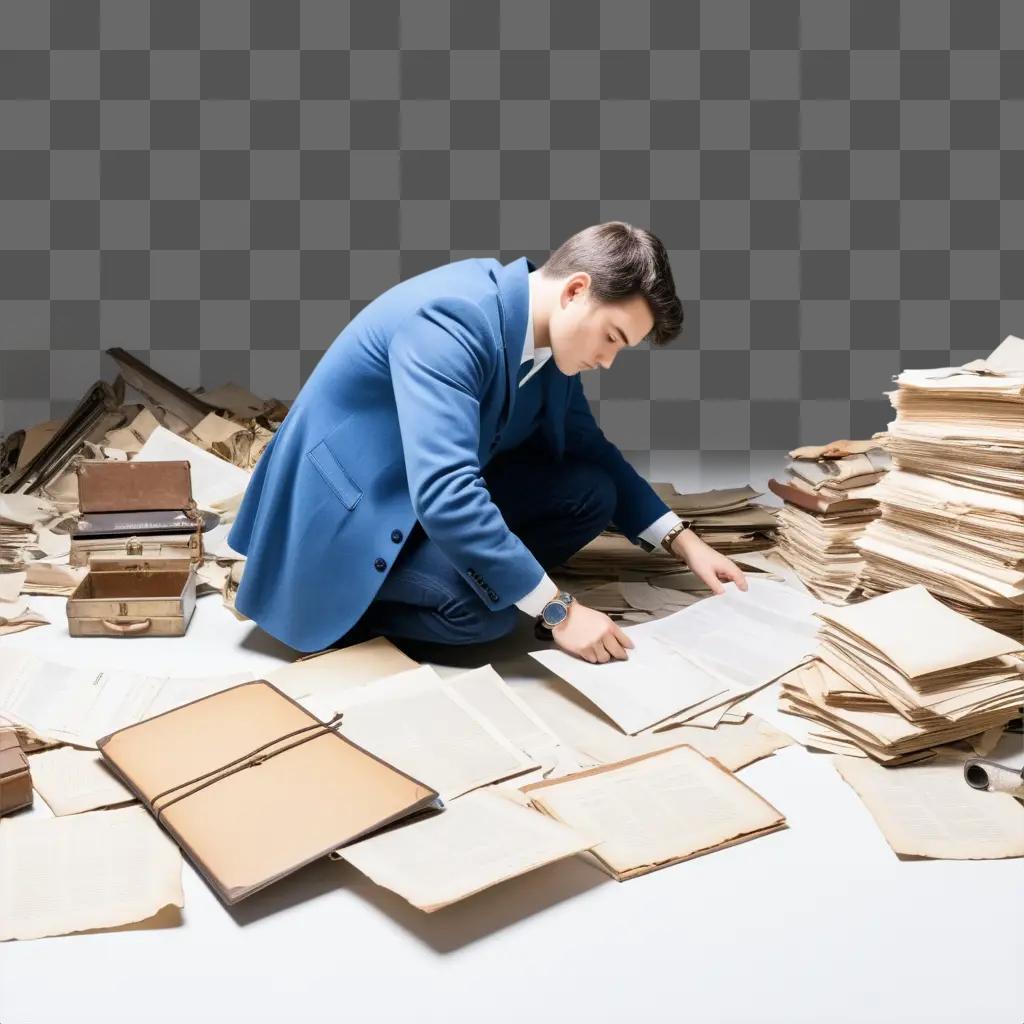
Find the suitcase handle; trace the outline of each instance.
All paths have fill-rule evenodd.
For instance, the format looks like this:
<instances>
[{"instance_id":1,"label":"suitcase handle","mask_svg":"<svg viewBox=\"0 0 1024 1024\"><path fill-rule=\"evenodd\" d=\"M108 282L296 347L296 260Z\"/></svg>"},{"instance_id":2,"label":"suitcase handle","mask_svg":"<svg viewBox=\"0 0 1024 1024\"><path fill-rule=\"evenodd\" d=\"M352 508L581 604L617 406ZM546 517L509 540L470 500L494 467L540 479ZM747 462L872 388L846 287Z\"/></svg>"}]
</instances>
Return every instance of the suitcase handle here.
<instances>
[{"instance_id":1,"label":"suitcase handle","mask_svg":"<svg viewBox=\"0 0 1024 1024\"><path fill-rule=\"evenodd\" d=\"M137 634L147 631L151 625L151 619L146 618L144 619L126 623L120 622L112 622L111 620L103 619L101 624L109 631L121 634Z\"/></svg>"}]
</instances>

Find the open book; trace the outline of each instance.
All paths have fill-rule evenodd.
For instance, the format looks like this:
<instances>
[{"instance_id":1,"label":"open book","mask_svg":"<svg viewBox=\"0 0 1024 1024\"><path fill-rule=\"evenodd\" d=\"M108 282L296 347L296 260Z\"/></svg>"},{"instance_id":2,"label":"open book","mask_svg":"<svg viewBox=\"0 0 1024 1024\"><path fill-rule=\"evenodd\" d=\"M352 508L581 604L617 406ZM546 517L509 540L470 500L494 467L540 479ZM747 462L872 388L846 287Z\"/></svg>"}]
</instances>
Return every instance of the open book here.
<instances>
[{"instance_id":1,"label":"open book","mask_svg":"<svg viewBox=\"0 0 1024 1024\"><path fill-rule=\"evenodd\" d=\"M592 850L603 869L620 881L784 828L785 816L715 761L684 745L523 788L537 808L582 833L604 837Z\"/></svg>"}]
</instances>

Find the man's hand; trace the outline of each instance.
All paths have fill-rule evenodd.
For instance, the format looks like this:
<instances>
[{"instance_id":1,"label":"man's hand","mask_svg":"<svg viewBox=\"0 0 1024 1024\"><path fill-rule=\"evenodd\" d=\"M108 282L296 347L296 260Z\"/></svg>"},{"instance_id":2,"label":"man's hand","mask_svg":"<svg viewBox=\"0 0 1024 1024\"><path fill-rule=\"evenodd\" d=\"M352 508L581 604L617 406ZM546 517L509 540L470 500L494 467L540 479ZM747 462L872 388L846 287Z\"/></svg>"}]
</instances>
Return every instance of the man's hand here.
<instances>
[{"instance_id":1,"label":"man's hand","mask_svg":"<svg viewBox=\"0 0 1024 1024\"><path fill-rule=\"evenodd\" d=\"M671 543L672 551L677 557L686 562L689 567L716 595L724 592L723 581L732 580L741 591L746 591L748 587L743 571L732 560L715 550L698 537L692 530L688 529L678 534Z\"/></svg>"},{"instance_id":2,"label":"man's hand","mask_svg":"<svg viewBox=\"0 0 1024 1024\"><path fill-rule=\"evenodd\" d=\"M633 641L606 614L582 605L577 600L570 603L567 618L552 629L552 636L557 645L565 651L592 663L606 663L613 659L628 660L626 649L635 647Z\"/></svg>"}]
</instances>

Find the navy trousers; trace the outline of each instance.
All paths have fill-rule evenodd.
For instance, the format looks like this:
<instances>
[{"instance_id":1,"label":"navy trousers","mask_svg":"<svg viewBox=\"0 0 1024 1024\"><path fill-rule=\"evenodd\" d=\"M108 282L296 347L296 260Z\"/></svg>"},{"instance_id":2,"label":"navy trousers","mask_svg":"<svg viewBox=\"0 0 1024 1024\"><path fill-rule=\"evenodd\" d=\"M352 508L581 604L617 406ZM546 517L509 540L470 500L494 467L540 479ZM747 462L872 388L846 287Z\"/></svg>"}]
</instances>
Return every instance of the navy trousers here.
<instances>
[{"instance_id":1,"label":"navy trousers","mask_svg":"<svg viewBox=\"0 0 1024 1024\"><path fill-rule=\"evenodd\" d=\"M564 562L608 527L618 497L610 476L596 464L575 460L556 461L524 448L499 453L484 469L482 474L492 498L512 532L518 536L546 570ZM350 632L337 641L340 647L377 635L460 646L493 640L512 631L522 613L513 605L496 611L487 606L417 522L371 605Z\"/></svg>"}]
</instances>

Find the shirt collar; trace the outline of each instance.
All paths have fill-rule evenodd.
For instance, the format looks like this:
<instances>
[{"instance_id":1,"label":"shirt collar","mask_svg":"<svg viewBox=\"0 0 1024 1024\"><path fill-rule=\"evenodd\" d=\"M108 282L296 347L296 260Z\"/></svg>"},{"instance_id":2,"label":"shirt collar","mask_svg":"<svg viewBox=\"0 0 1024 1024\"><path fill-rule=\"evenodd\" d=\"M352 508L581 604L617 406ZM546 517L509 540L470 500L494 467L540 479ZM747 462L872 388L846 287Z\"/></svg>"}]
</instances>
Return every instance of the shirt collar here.
<instances>
[{"instance_id":1,"label":"shirt collar","mask_svg":"<svg viewBox=\"0 0 1024 1024\"><path fill-rule=\"evenodd\" d=\"M534 365L529 372L519 383L520 387L542 368L551 356L551 347L544 348L537 352L535 348L533 325L533 310L532 295L528 290L528 314L525 337L521 361L521 365L530 360L534 360Z\"/></svg>"}]
</instances>

